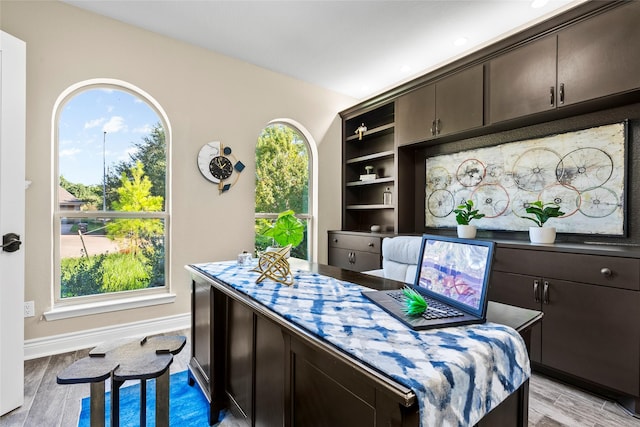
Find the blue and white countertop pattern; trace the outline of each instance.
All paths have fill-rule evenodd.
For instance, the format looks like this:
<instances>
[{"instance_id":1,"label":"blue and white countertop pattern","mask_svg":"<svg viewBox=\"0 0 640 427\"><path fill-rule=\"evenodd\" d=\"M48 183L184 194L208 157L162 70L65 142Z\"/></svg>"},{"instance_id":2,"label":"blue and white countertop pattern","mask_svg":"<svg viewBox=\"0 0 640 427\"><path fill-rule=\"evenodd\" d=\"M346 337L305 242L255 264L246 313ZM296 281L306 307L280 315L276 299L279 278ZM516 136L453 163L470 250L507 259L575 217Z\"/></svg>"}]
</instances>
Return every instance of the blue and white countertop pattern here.
<instances>
[{"instance_id":1,"label":"blue and white countertop pattern","mask_svg":"<svg viewBox=\"0 0 640 427\"><path fill-rule=\"evenodd\" d=\"M269 279L255 283L259 273L251 271L252 266L241 266L234 261L194 264L190 266L206 275L219 280L267 307L272 311L339 348L401 384L413 390L419 403L421 426L464 426L473 425L515 391L529 378L531 371L525 342L513 328L493 323L420 331L413 331L361 295L362 286L303 270L293 270L294 286L286 286Z\"/></svg>"}]
</instances>

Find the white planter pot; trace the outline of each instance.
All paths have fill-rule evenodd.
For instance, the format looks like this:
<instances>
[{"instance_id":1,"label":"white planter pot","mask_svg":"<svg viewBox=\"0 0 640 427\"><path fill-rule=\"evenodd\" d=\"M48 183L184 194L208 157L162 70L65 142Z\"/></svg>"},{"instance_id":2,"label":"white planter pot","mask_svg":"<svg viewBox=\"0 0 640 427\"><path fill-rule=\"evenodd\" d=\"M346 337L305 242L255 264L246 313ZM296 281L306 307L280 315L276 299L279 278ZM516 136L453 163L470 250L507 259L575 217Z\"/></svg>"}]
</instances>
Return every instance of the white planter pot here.
<instances>
[{"instance_id":1,"label":"white planter pot","mask_svg":"<svg viewBox=\"0 0 640 427\"><path fill-rule=\"evenodd\" d=\"M459 238L465 238L472 239L476 237L477 230L476 226L472 225L462 225L458 224L457 227L457 234Z\"/></svg>"},{"instance_id":2,"label":"white planter pot","mask_svg":"<svg viewBox=\"0 0 640 427\"><path fill-rule=\"evenodd\" d=\"M530 227L529 230L530 241L533 243L548 244L554 243L556 236L556 229L553 227L539 227Z\"/></svg>"},{"instance_id":3,"label":"white planter pot","mask_svg":"<svg viewBox=\"0 0 640 427\"><path fill-rule=\"evenodd\" d=\"M268 246L265 250L265 252L277 252L283 249L283 247L276 247ZM285 258L289 258L290 256L290 250L286 252L285 257Z\"/></svg>"}]
</instances>

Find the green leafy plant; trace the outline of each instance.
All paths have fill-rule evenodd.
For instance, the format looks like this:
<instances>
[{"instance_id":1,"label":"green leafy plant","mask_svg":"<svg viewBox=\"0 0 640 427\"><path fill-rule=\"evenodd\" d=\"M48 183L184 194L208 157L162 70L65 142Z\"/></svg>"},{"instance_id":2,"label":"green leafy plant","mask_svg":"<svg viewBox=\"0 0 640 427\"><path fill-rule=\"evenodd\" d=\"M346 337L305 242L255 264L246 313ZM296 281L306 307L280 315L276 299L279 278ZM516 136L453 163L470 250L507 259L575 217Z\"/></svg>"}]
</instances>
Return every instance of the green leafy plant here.
<instances>
[{"instance_id":1,"label":"green leafy plant","mask_svg":"<svg viewBox=\"0 0 640 427\"><path fill-rule=\"evenodd\" d=\"M473 209L473 201L467 200L462 204L461 204L453 211L456 215L456 220L458 224L463 225L469 225L470 221L474 219L482 219L485 215L481 213L476 209Z\"/></svg>"},{"instance_id":2,"label":"green leafy plant","mask_svg":"<svg viewBox=\"0 0 640 427\"><path fill-rule=\"evenodd\" d=\"M303 241L304 235L304 223L296 217L293 210L288 210L279 213L278 217L274 223L264 228L261 232L262 235L273 239L278 245L283 247L290 244L294 247L298 246Z\"/></svg>"},{"instance_id":3,"label":"green leafy plant","mask_svg":"<svg viewBox=\"0 0 640 427\"><path fill-rule=\"evenodd\" d=\"M527 203L526 212L535 216L536 217L522 216L522 217L534 222L538 227L542 227L550 218L559 217L563 216L565 213L560 210L560 206L555 203L545 203L540 200L535 201Z\"/></svg>"},{"instance_id":4,"label":"green leafy plant","mask_svg":"<svg viewBox=\"0 0 640 427\"><path fill-rule=\"evenodd\" d=\"M408 287L403 287L403 293L406 299L406 304L403 310L409 316L418 316L425 312L428 305L424 298L418 293L414 290Z\"/></svg>"}]
</instances>

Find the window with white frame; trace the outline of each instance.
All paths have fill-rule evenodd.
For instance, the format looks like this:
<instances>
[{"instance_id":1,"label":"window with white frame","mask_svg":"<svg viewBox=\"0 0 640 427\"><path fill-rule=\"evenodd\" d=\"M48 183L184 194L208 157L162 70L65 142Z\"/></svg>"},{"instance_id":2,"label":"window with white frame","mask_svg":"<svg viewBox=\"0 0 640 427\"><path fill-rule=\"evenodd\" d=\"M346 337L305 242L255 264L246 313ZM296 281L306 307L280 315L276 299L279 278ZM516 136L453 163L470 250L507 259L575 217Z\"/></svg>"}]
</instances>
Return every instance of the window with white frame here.
<instances>
[{"instance_id":1,"label":"window with white frame","mask_svg":"<svg viewBox=\"0 0 640 427\"><path fill-rule=\"evenodd\" d=\"M276 243L273 238L265 235L264 230L268 229L278 217L280 213L292 210L303 225L301 243L292 249L291 256L312 261L312 224L313 220L312 197L312 152L309 142L301 130L289 123L276 121L264 128L259 136L256 148L256 190L255 223L256 235L255 246L258 254Z\"/></svg>"},{"instance_id":2,"label":"window with white frame","mask_svg":"<svg viewBox=\"0 0 640 427\"><path fill-rule=\"evenodd\" d=\"M166 120L155 102L147 95L129 85L93 81L87 85L80 84L60 101L55 113L56 181L54 213L55 273L54 305L75 304L168 292L168 242L169 230Z\"/></svg>"}]
</instances>

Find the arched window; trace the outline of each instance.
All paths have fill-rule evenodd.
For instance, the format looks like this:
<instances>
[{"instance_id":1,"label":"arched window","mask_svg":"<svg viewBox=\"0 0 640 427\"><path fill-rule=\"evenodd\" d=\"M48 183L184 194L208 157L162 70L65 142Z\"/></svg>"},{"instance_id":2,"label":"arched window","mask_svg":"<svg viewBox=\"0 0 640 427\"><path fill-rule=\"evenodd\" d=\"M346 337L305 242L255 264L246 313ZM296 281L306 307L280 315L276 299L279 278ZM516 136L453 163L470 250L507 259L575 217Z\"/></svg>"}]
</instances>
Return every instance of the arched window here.
<instances>
[{"instance_id":1,"label":"arched window","mask_svg":"<svg viewBox=\"0 0 640 427\"><path fill-rule=\"evenodd\" d=\"M280 213L290 210L294 211L296 217L302 221L304 226L302 243L292 249L292 256L303 259L314 260L316 226L314 220L315 205L314 200L315 190L314 185L315 181L314 176L317 169L313 166L316 158L315 147L310 141L310 136L302 126L290 120L280 119L272 122L262 130L256 145L256 206L255 210L256 226L256 251L259 253L275 243L273 238L265 236L264 232L277 218Z\"/></svg>"},{"instance_id":2,"label":"arched window","mask_svg":"<svg viewBox=\"0 0 640 427\"><path fill-rule=\"evenodd\" d=\"M55 278L53 306L70 305L112 299L151 296L168 292L168 251L169 201L167 176L169 127L167 119L155 100L141 90L123 82L111 80L94 80L74 85L59 97L53 117L55 152L54 254Z\"/></svg>"}]
</instances>

